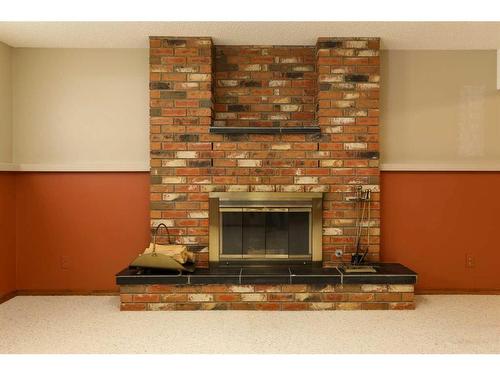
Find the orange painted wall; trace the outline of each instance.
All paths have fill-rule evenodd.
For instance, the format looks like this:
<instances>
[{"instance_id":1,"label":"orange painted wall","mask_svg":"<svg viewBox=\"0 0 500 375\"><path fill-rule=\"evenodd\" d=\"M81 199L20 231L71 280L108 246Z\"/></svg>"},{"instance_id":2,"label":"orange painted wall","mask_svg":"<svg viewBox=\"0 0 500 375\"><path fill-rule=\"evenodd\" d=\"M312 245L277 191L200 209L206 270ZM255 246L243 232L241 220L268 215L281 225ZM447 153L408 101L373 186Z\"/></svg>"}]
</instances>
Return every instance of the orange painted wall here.
<instances>
[{"instance_id":1,"label":"orange painted wall","mask_svg":"<svg viewBox=\"0 0 500 375\"><path fill-rule=\"evenodd\" d=\"M12 197L13 186L17 185L17 288L27 290L67 290L82 291L115 289L114 274L129 263L148 243L149 203L149 173L18 173L15 182L1 174L2 205L12 211L12 200L5 200L6 195ZM500 290L500 194L500 173L382 172L382 260L402 262L419 273L418 290ZM2 233L12 233L14 212L1 218ZM471 253L475 259L475 268L465 268L465 253ZM68 269L61 269L61 256L68 257ZM2 251L6 243L13 243L12 236L2 237ZM8 267L7 274L12 275L13 271Z\"/></svg>"},{"instance_id":2,"label":"orange painted wall","mask_svg":"<svg viewBox=\"0 0 500 375\"><path fill-rule=\"evenodd\" d=\"M17 224L18 290L71 290L78 291L111 290L115 289L114 274L122 269L140 252L146 247L149 241L149 173L19 173L17 177Z\"/></svg>"},{"instance_id":3,"label":"orange painted wall","mask_svg":"<svg viewBox=\"0 0 500 375\"><path fill-rule=\"evenodd\" d=\"M383 172L382 177L382 260L401 262L419 273L418 287L419 291L428 290L500 290L500 173L496 172ZM466 254L472 254L475 264L473 268L466 268Z\"/></svg>"},{"instance_id":4,"label":"orange painted wall","mask_svg":"<svg viewBox=\"0 0 500 375\"><path fill-rule=\"evenodd\" d=\"M7 172L0 172L0 298L9 293L15 291L16 287L16 254L15 231L15 174Z\"/></svg>"}]
</instances>

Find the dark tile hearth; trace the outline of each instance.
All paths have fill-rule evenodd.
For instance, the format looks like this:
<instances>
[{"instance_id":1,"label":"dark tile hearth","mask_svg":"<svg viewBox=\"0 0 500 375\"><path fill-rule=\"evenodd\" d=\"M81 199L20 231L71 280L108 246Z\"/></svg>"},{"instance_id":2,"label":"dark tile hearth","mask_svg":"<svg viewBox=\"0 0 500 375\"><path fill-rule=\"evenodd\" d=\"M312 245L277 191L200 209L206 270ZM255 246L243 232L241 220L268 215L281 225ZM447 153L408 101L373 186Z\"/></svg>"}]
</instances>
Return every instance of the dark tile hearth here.
<instances>
[{"instance_id":1,"label":"dark tile hearth","mask_svg":"<svg viewBox=\"0 0 500 375\"><path fill-rule=\"evenodd\" d=\"M377 273L365 273L347 274L343 272L341 268L324 268L317 264L299 265L273 265L269 266L253 265L236 265L213 264L207 269L197 269L193 274L183 274L162 270L141 270L130 268L126 268L116 275L116 281L118 285L143 284L169 284L188 285L223 284L347 284L415 284L417 280L417 274L403 265L396 263L374 263Z\"/></svg>"}]
</instances>

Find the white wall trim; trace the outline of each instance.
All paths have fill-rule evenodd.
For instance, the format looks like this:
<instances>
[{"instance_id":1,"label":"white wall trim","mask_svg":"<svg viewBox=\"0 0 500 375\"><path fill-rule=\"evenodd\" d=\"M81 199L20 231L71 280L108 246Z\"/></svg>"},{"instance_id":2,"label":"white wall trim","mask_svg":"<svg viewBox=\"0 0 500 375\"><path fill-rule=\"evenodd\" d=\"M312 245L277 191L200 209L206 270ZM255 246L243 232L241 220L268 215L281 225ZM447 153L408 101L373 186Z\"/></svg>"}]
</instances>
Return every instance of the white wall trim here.
<instances>
[{"instance_id":1,"label":"white wall trim","mask_svg":"<svg viewBox=\"0 0 500 375\"><path fill-rule=\"evenodd\" d=\"M19 165L12 163L10 163L0 162L0 172L13 171L18 171L19 169Z\"/></svg>"},{"instance_id":2,"label":"white wall trim","mask_svg":"<svg viewBox=\"0 0 500 375\"><path fill-rule=\"evenodd\" d=\"M149 172L150 170L149 162L142 163L97 163L75 164L28 164L0 163L0 171L36 172Z\"/></svg>"},{"instance_id":3,"label":"white wall trim","mask_svg":"<svg viewBox=\"0 0 500 375\"><path fill-rule=\"evenodd\" d=\"M32 164L0 163L0 171L27 172L150 172L150 167L149 162L140 163L97 163L75 164ZM380 167L381 171L444 171L467 171L471 172L478 171L500 171L500 162L498 163L479 163L463 164L443 163L382 163Z\"/></svg>"},{"instance_id":4,"label":"white wall trim","mask_svg":"<svg viewBox=\"0 0 500 375\"><path fill-rule=\"evenodd\" d=\"M496 59L497 67L497 90L500 90L500 49L498 50L497 51L497 61Z\"/></svg>"},{"instance_id":5,"label":"white wall trim","mask_svg":"<svg viewBox=\"0 0 500 375\"><path fill-rule=\"evenodd\" d=\"M500 171L500 162L496 163L472 163L468 164L460 163L455 164L453 163L382 163L380 167L381 171L451 171L468 171L472 172L477 171Z\"/></svg>"}]
</instances>

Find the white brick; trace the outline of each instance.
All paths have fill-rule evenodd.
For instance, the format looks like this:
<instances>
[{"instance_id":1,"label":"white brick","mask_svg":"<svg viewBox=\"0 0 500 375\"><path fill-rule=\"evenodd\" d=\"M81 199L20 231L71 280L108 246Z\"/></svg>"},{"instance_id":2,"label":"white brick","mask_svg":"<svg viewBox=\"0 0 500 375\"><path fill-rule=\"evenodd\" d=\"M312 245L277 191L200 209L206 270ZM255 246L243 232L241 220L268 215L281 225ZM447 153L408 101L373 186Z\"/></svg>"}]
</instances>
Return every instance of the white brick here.
<instances>
[{"instance_id":1,"label":"white brick","mask_svg":"<svg viewBox=\"0 0 500 375\"><path fill-rule=\"evenodd\" d=\"M182 198L185 198L185 194L178 194L170 193L166 193L162 195L162 200L167 201L173 201L178 200Z\"/></svg>"},{"instance_id":2,"label":"white brick","mask_svg":"<svg viewBox=\"0 0 500 375\"><path fill-rule=\"evenodd\" d=\"M360 95L356 92L347 92L343 94L343 99L347 100L351 100L358 99Z\"/></svg>"},{"instance_id":3,"label":"white brick","mask_svg":"<svg viewBox=\"0 0 500 375\"><path fill-rule=\"evenodd\" d=\"M368 90L377 89L380 87L379 83L358 83L357 85L356 83L356 88L360 90Z\"/></svg>"},{"instance_id":4,"label":"white brick","mask_svg":"<svg viewBox=\"0 0 500 375\"><path fill-rule=\"evenodd\" d=\"M320 166L323 167L341 168L343 165L343 161L341 160L335 160L331 159L333 160L320 160Z\"/></svg>"},{"instance_id":5,"label":"white brick","mask_svg":"<svg viewBox=\"0 0 500 375\"><path fill-rule=\"evenodd\" d=\"M288 119L288 115L283 113L277 113L275 114L271 114L268 116L269 120L275 120L273 121L282 120L286 120Z\"/></svg>"},{"instance_id":6,"label":"white brick","mask_svg":"<svg viewBox=\"0 0 500 375\"><path fill-rule=\"evenodd\" d=\"M230 112L216 112L216 119L236 119L237 117L238 116L234 113Z\"/></svg>"},{"instance_id":7,"label":"white brick","mask_svg":"<svg viewBox=\"0 0 500 375\"><path fill-rule=\"evenodd\" d=\"M266 299L266 294L262 293L243 293L245 294L241 294L241 300L245 302L252 302L265 301Z\"/></svg>"},{"instance_id":8,"label":"white brick","mask_svg":"<svg viewBox=\"0 0 500 375\"><path fill-rule=\"evenodd\" d=\"M343 133L343 127L341 126L323 126L321 127L324 132L325 133L332 134L336 134Z\"/></svg>"},{"instance_id":9,"label":"white brick","mask_svg":"<svg viewBox=\"0 0 500 375\"><path fill-rule=\"evenodd\" d=\"M171 159L173 160L162 160L162 167L183 167L187 165L186 160L177 160Z\"/></svg>"},{"instance_id":10,"label":"white brick","mask_svg":"<svg viewBox=\"0 0 500 375\"><path fill-rule=\"evenodd\" d=\"M366 150L367 148L367 143L364 143L361 142L357 143L344 143L344 149L347 150Z\"/></svg>"},{"instance_id":11,"label":"white brick","mask_svg":"<svg viewBox=\"0 0 500 375\"><path fill-rule=\"evenodd\" d=\"M319 77L319 82L343 82L344 78L344 76L340 74L320 74Z\"/></svg>"},{"instance_id":12,"label":"white brick","mask_svg":"<svg viewBox=\"0 0 500 375\"><path fill-rule=\"evenodd\" d=\"M238 86L238 81L236 80L218 80L218 85L224 87L234 87Z\"/></svg>"},{"instance_id":13,"label":"white brick","mask_svg":"<svg viewBox=\"0 0 500 375\"><path fill-rule=\"evenodd\" d=\"M197 158L199 157L199 153L195 151L179 151L177 152L176 153L176 158L183 159L188 159Z\"/></svg>"},{"instance_id":14,"label":"white brick","mask_svg":"<svg viewBox=\"0 0 500 375\"><path fill-rule=\"evenodd\" d=\"M262 165L262 160L254 160L248 159L244 159L242 160L238 160L237 162L239 167L261 167Z\"/></svg>"},{"instance_id":15,"label":"white brick","mask_svg":"<svg viewBox=\"0 0 500 375\"><path fill-rule=\"evenodd\" d=\"M249 191L249 186L247 185L232 185L227 188L228 193L229 192L245 192Z\"/></svg>"},{"instance_id":16,"label":"white brick","mask_svg":"<svg viewBox=\"0 0 500 375\"><path fill-rule=\"evenodd\" d=\"M248 156L248 152L228 152L226 155L227 158L230 159L240 159L247 158Z\"/></svg>"},{"instance_id":17,"label":"white brick","mask_svg":"<svg viewBox=\"0 0 500 375\"><path fill-rule=\"evenodd\" d=\"M174 220L170 219L154 219L152 220L151 221L151 226L152 228L156 228L158 225L163 224L167 226L168 227L173 227L174 225Z\"/></svg>"},{"instance_id":18,"label":"white brick","mask_svg":"<svg viewBox=\"0 0 500 375\"><path fill-rule=\"evenodd\" d=\"M355 104L353 101L343 100L335 100L337 101L332 101L332 107L339 108L345 108L354 107L354 103Z\"/></svg>"},{"instance_id":19,"label":"white brick","mask_svg":"<svg viewBox=\"0 0 500 375\"><path fill-rule=\"evenodd\" d=\"M296 185L283 185L280 187L280 191L285 192L303 192L304 190L304 186Z\"/></svg>"},{"instance_id":20,"label":"white brick","mask_svg":"<svg viewBox=\"0 0 500 375\"><path fill-rule=\"evenodd\" d=\"M283 151L286 150L290 150L291 148L291 144L287 143L279 143L277 144L272 144L271 147L272 150L279 150Z\"/></svg>"},{"instance_id":21,"label":"white brick","mask_svg":"<svg viewBox=\"0 0 500 375\"><path fill-rule=\"evenodd\" d=\"M352 49L334 49L336 50L332 50L332 54L333 54L336 56L354 56L354 50Z\"/></svg>"},{"instance_id":22,"label":"white brick","mask_svg":"<svg viewBox=\"0 0 500 375\"><path fill-rule=\"evenodd\" d=\"M224 186L222 185L202 185L200 188L201 192L209 192L220 191L224 191Z\"/></svg>"},{"instance_id":23,"label":"white brick","mask_svg":"<svg viewBox=\"0 0 500 375\"><path fill-rule=\"evenodd\" d=\"M249 65L243 66L243 71L260 71L261 69L261 65L257 64L251 64Z\"/></svg>"},{"instance_id":24,"label":"white brick","mask_svg":"<svg viewBox=\"0 0 500 375\"><path fill-rule=\"evenodd\" d=\"M363 190L368 190L368 189L372 191L373 192L380 192L380 186L378 185L362 185Z\"/></svg>"},{"instance_id":25,"label":"white brick","mask_svg":"<svg viewBox=\"0 0 500 375\"><path fill-rule=\"evenodd\" d=\"M270 80L269 83L269 87L285 87L287 83L287 81L285 80Z\"/></svg>"},{"instance_id":26,"label":"white brick","mask_svg":"<svg viewBox=\"0 0 500 375\"><path fill-rule=\"evenodd\" d=\"M360 50L357 55L361 57L362 56L377 56L379 55L379 51L375 50Z\"/></svg>"},{"instance_id":27,"label":"white brick","mask_svg":"<svg viewBox=\"0 0 500 375\"><path fill-rule=\"evenodd\" d=\"M208 81L211 79L211 75L209 74L198 74L194 73L196 74L188 74L188 81Z\"/></svg>"},{"instance_id":28,"label":"white brick","mask_svg":"<svg viewBox=\"0 0 500 375\"><path fill-rule=\"evenodd\" d=\"M250 293L254 292L254 286L252 285L231 285L230 288L231 292L238 293Z\"/></svg>"},{"instance_id":29,"label":"white brick","mask_svg":"<svg viewBox=\"0 0 500 375\"><path fill-rule=\"evenodd\" d=\"M324 302L317 302L309 304L309 308L312 310L333 310L335 306L335 304L334 303Z\"/></svg>"},{"instance_id":30,"label":"white brick","mask_svg":"<svg viewBox=\"0 0 500 375\"><path fill-rule=\"evenodd\" d=\"M177 243L188 245L193 245L198 244L198 238L196 237L182 236L184 237L180 237Z\"/></svg>"},{"instance_id":31,"label":"white brick","mask_svg":"<svg viewBox=\"0 0 500 375\"><path fill-rule=\"evenodd\" d=\"M292 63L297 63L300 61L296 58L298 57L283 57L279 60L281 60L281 63L287 63L294 64Z\"/></svg>"},{"instance_id":32,"label":"white brick","mask_svg":"<svg viewBox=\"0 0 500 375\"><path fill-rule=\"evenodd\" d=\"M302 108L301 107L300 105L288 104L284 104L286 105L281 105L281 111L288 112L293 112L298 111Z\"/></svg>"},{"instance_id":33,"label":"white brick","mask_svg":"<svg viewBox=\"0 0 500 375\"><path fill-rule=\"evenodd\" d=\"M323 235L328 235L339 236L343 234L343 230L340 228L323 228Z\"/></svg>"},{"instance_id":34,"label":"white brick","mask_svg":"<svg viewBox=\"0 0 500 375\"><path fill-rule=\"evenodd\" d=\"M188 296L188 300L192 302L208 302L213 301L213 295L209 294L189 294Z\"/></svg>"},{"instance_id":35,"label":"white brick","mask_svg":"<svg viewBox=\"0 0 500 375\"><path fill-rule=\"evenodd\" d=\"M290 97L276 97L272 98L271 102L275 104L281 104L290 103L291 100Z\"/></svg>"},{"instance_id":36,"label":"white brick","mask_svg":"<svg viewBox=\"0 0 500 375\"><path fill-rule=\"evenodd\" d=\"M162 183L165 184L181 184L186 183L186 177L176 177L164 176L166 177L162 177Z\"/></svg>"},{"instance_id":37,"label":"white brick","mask_svg":"<svg viewBox=\"0 0 500 375\"><path fill-rule=\"evenodd\" d=\"M410 284L406 285L402 284L397 284L393 285L388 285L388 292L414 292L414 285Z\"/></svg>"},{"instance_id":38,"label":"white brick","mask_svg":"<svg viewBox=\"0 0 500 375\"><path fill-rule=\"evenodd\" d=\"M275 186L273 185L252 185L252 191L257 192L274 192L275 190Z\"/></svg>"},{"instance_id":39,"label":"white brick","mask_svg":"<svg viewBox=\"0 0 500 375\"><path fill-rule=\"evenodd\" d=\"M198 72L198 67L180 66L176 67L174 69L175 72L191 73L195 73Z\"/></svg>"},{"instance_id":40,"label":"white brick","mask_svg":"<svg viewBox=\"0 0 500 375\"><path fill-rule=\"evenodd\" d=\"M343 45L347 48L367 48L368 46L368 41L345 41Z\"/></svg>"},{"instance_id":41,"label":"white brick","mask_svg":"<svg viewBox=\"0 0 500 375\"><path fill-rule=\"evenodd\" d=\"M329 192L330 190L330 186L328 185L311 185L313 186L308 186L306 189L307 192Z\"/></svg>"},{"instance_id":42,"label":"white brick","mask_svg":"<svg viewBox=\"0 0 500 375\"><path fill-rule=\"evenodd\" d=\"M361 287L361 291L364 292L386 292L387 290L387 285L379 284L363 284Z\"/></svg>"},{"instance_id":43,"label":"white brick","mask_svg":"<svg viewBox=\"0 0 500 375\"><path fill-rule=\"evenodd\" d=\"M191 211L188 213L188 217L190 218L197 219L201 219L208 218L208 211Z\"/></svg>"},{"instance_id":44,"label":"white brick","mask_svg":"<svg viewBox=\"0 0 500 375\"><path fill-rule=\"evenodd\" d=\"M195 177L197 178L193 178L191 181L192 184L209 184L211 183L211 179L206 177Z\"/></svg>"},{"instance_id":45,"label":"white brick","mask_svg":"<svg viewBox=\"0 0 500 375\"><path fill-rule=\"evenodd\" d=\"M182 82L180 83L179 83L182 89L194 89L199 87L199 83L195 82Z\"/></svg>"},{"instance_id":46,"label":"white brick","mask_svg":"<svg viewBox=\"0 0 500 375\"><path fill-rule=\"evenodd\" d=\"M331 119L331 124L334 125L342 125L355 124L355 119L351 117L336 117Z\"/></svg>"},{"instance_id":47,"label":"white brick","mask_svg":"<svg viewBox=\"0 0 500 375\"><path fill-rule=\"evenodd\" d=\"M293 66L292 69L295 72L303 72L314 71L314 66L312 65L296 65L298 66Z\"/></svg>"},{"instance_id":48,"label":"white brick","mask_svg":"<svg viewBox=\"0 0 500 375\"><path fill-rule=\"evenodd\" d=\"M318 182L318 177L314 177L305 176L301 177L295 177L295 183L298 184L317 184Z\"/></svg>"}]
</instances>

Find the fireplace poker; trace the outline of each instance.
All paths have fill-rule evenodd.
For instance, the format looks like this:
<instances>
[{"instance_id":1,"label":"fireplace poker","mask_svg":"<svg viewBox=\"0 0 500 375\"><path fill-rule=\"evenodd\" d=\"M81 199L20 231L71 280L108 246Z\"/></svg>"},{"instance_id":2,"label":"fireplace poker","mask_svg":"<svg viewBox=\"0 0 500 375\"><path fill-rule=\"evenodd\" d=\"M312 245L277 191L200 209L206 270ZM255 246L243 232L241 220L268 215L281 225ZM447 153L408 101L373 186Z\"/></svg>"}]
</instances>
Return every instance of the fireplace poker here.
<instances>
[{"instance_id":1,"label":"fireplace poker","mask_svg":"<svg viewBox=\"0 0 500 375\"><path fill-rule=\"evenodd\" d=\"M367 242L366 249L361 258L359 262L360 263L362 263L365 259L369 251L370 241L371 218L371 190L367 190L367 199L368 211L367 218L368 216L367 235Z\"/></svg>"},{"instance_id":2,"label":"fireplace poker","mask_svg":"<svg viewBox=\"0 0 500 375\"><path fill-rule=\"evenodd\" d=\"M360 264L359 258L359 254L362 231L362 222L364 221L366 208L368 197L368 191L363 191L358 188L359 196L361 214L358 209L357 215L357 219L356 238L356 251L353 257L353 264Z\"/></svg>"}]
</instances>

